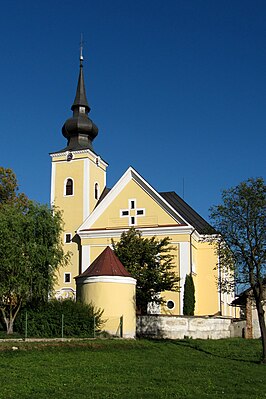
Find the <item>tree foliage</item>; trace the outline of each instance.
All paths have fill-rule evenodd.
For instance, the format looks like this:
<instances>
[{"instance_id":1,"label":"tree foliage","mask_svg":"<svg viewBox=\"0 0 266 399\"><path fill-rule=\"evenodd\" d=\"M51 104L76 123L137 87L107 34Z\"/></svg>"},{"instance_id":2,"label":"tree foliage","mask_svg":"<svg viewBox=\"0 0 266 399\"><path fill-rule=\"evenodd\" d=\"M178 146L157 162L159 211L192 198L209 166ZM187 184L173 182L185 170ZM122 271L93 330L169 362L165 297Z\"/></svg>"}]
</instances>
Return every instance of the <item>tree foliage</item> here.
<instances>
[{"instance_id":1,"label":"tree foliage","mask_svg":"<svg viewBox=\"0 0 266 399\"><path fill-rule=\"evenodd\" d=\"M184 287L183 309L183 314L188 316L192 316L194 315L195 307L195 288L193 278L191 274L187 274L186 277Z\"/></svg>"},{"instance_id":2,"label":"tree foliage","mask_svg":"<svg viewBox=\"0 0 266 399\"><path fill-rule=\"evenodd\" d=\"M21 208L27 207L29 201L24 193L18 193L18 188L17 179L15 173L9 168L0 167L0 206L4 204L10 204L15 205Z\"/></svg>"},{"instance_id":3,"label":"tree foliage","mask_svg":"<svg viewBox=\"0 0 266 399\"><path fill-rule=\"evenodd\" d=\"M131 227L127 232L123 232L121 236L120 241L116 243L112 241L114 251L122 263L132 276L137 280L136 291L136 301L137 309L143 314L147 313L147 305L151 302L159 304L163 302L163 298L157 294L167 290L174 291L178 290L178 283L179 279L173 269L173 256L171 253L170 239L167 237L159 240L154 237L150 238L143 238L140 232Z\"/></svg>"},{"instance_id":4,"label":"tree foliage","mask_svg":"<svg viewBox=\"0 0 266 399\"><path fill-rule=\"evenodd\" d=\"M223 191L222 196L222 204L211 208L211 217L214 223L214 226L221 237L217 242L217 250L220 260L221 274L220 283L221 289L227 291L232 289L231 285L232 279L228 278L234 274L236 283L248 285L252 291L258 314L263 346L263 361L266 362L266 332L263 306L264 298L263 292L265 284L266 270L266 187L263 178L250 178L235 187Z\"/></svg>"},{"instance_id":5,"label":"tree foliage","mask_svg":"<svg viewBox=\"0 0 266 399\"><path fill-rule=\"evenodd\" d=\"M62 222L61 213L55 209L50 209L45 205L40 205L28 200L25 195L16 195L17 188L16 181L14 174L9 171L5 173L1 167L0 190L1 194L0 211L0 277L0 310L8 332L13 333L13 323L23 303L29 300L44 301L48 299L48 295L52 290L55 279L55 272L60 264L64 264L68 261L69 255L64 253L60 237L62 230ZM11 182L9 186L6 176L11 176Z\"/></svg>"}]
</instances>

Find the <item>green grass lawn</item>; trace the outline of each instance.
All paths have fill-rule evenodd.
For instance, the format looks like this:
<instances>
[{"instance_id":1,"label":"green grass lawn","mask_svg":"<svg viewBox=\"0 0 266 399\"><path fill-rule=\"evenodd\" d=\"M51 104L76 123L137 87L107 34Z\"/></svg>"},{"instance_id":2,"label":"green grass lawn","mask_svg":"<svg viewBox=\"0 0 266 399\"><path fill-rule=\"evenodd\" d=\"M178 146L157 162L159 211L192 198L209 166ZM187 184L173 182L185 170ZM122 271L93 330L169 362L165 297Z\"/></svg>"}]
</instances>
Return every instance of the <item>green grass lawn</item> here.
<instances>
[{"instance_id":1,"label":"green grass lawn","mask_svg":"<svg viewBox=\"0 0 266 399\"><path fill-rule=\"evenodd\" d=\"M0 399L17 398L21 399L32 398L40 399L69 398L196 398L253 398L266 398L266 366L259 364L261 345L259 341L253 340L230 339L226 340L177 340L173 341L123 340L98 340L58 343L54 342L50 343L16 343L0 342ZM12 346L17 346L19 350L12 350Z\"/></svg>"}]
</instances>

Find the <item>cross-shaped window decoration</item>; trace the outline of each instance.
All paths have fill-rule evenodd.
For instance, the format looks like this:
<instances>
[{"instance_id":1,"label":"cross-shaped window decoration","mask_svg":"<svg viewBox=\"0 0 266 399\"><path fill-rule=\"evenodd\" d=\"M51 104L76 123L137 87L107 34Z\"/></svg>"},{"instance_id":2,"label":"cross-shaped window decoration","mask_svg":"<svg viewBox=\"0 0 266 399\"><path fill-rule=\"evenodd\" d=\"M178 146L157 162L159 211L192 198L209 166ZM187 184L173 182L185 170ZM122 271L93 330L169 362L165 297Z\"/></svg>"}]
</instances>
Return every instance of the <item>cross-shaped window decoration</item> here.
<instances>
[{"instance_id":1,"label":"cross-shaped window decoration","mask_svg":"<svg viewBox=\"0 0 266 399\"><path fill-rule=\"evenodd\" d=\"M128 202L128 208L126 209L121 209L120 212L120 217L122 218L127 217L129 226L133 226L137 225L137 220L140 216L141 217L145 216L145 208L138 208L136 199L129 199Z\"/></svg>"}]
</instances>

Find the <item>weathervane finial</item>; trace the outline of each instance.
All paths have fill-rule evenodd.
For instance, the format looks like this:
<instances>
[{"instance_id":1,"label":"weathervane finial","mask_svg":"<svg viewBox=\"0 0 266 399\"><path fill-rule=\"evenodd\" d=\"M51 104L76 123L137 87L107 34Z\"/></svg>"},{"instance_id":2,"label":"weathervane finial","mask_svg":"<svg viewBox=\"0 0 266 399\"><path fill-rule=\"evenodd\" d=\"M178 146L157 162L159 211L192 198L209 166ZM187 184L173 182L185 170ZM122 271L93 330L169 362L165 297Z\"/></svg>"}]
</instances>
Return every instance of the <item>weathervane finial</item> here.
<instances>
[{"instance_id":1,"label":"weathervane finial","mask_svg":"<svg viewBox=\"0 0 266 399\"><path fill-rule=\"evenodd\" d=\"M82 66L83 60L83 43L84 45L83 38L83 34L81 33L80 48L80 66Z\"/></svg>"}]
</instances>

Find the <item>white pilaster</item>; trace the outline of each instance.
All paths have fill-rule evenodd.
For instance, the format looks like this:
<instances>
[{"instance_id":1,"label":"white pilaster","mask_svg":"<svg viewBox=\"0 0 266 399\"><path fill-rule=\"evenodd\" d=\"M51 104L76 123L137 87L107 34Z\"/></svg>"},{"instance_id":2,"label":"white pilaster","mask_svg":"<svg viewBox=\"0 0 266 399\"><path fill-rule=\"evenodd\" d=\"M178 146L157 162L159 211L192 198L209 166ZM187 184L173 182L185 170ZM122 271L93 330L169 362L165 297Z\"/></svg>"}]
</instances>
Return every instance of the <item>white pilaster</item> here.
<instances>
[{"instance_id":1,"label":"white pilaster","mask_svg":"<svg viewBox=\"0 0 266 399\"><path fill-rule=\"evenodd\" d=\"M54 162L52 162L51 169L51 192L50 201L51 205L53 205L55 200L55 177L56 167L56 163Z\"/></svg>"},{"instance_id":2,"label":"white pilaster","mask_svg":"<svg viewBox=\"0 0 266 399\"><path fill-rule=\"evenodd\" d=\"M180 263L180 315L183 315L183 305L184 287L186 274L190 274L190 243L188 242L182 242L180 243L179 243Z\"/></svg>"},{"instance_id":3,"label":"white pilaster","mask_svg":"<svg viewBox=\"0 0 266 399\"><path fill-rule=\"evenodd\" d=\"M89 170L90 166L88 157L87 159L86 157L84 160L84 170L83 193L83 221L89 216L90 210L90 187Z\"/></svg>"},{"instance_id":4,"label":"white pilaster","mask_svg":"<svg viewBox=\"0 0 266 399\"><path fill-rule=\"evenodd\" d=\"M82 245L82 273L89 267L90 263L90 245Z\"/></svg>"}]
</instances>

